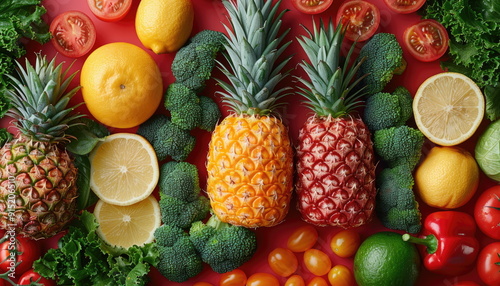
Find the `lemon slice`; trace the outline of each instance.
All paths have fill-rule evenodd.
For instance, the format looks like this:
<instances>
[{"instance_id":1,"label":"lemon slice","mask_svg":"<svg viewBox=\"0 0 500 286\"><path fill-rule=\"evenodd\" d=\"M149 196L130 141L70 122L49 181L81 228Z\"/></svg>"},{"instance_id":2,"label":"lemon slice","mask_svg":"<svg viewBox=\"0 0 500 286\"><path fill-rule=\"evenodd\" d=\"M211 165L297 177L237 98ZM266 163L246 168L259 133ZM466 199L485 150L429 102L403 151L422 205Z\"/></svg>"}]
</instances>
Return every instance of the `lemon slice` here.
<instances>
[{"instance_id":1,"label":"lemon slice","mask_svg":"<svg viewBox=\"0 0 500 286\"><path fill-rule=\"evenodd\" d=\"M459 144L471 137L477 129L483 119L485 108L484 96L478 86L469 78L463 74L451 72L443 72L430 77L423 82L418 89L414 97L413 106L415 120L418 128L430 141L443 146L451 146Z\"/></svg>"},{"instance_id":2,"label":"lemon slice","mask_svg":"<svg viewBox=\"0 0 500 286\"><path fill-rule=\"evenodd\" d=\"M90 184L91 188L100 199L107 203L124 206L133 204L142 200L149 196L153 191L158 183L159 175L159 169L158 162L155 151L149 142L143 137L139 135L131 133L117 133L106 137L104 141L99 143L90 154L91 171Z\"/></svg>"},{"instance_id":3,"label":"lemon slice","mask_svg":"<svg viewBox=\"0 0 500 286\"><path fill-rule=\"evenodd\" d=\"M101 200L97 201L94 211L95 216L99 225L97 230L98 234L104 241L113 246L128 248L134 245L141 246L154 240L154 231L161 225L161 219L159 203L154 196L150 196L145 199L137 203L127 206L120 206L109 204Z\"/></svg>"}]
</instances>

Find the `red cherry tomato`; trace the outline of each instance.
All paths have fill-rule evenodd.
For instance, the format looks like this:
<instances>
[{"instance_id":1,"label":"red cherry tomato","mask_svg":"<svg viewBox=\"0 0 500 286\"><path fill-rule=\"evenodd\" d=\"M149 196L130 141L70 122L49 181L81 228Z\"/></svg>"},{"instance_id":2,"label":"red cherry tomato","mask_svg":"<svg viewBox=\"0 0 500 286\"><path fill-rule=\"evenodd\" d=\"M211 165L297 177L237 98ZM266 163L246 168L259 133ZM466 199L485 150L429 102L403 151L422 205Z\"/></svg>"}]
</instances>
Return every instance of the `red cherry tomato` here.
<instances>
[{"instance_id":1,"label":"red cherry tomato","mask_svg":"<svg viewBox=\"0 0 500 286\"><path fill-rule=\"evenodd\" d=\"M247 281L247 277L245 273L245 272L240 269L236 269L229 272L224 273L220 275L219 286L245 286Z\"/></svg>"},{"instance_id":2,"label":"red cherry tomato","mask_svg":"<svg viewBox=\"0 0 500 286\"><path fill-rule=\"evenodd\" d=\"M276 248L270 252L268 256L268 263L271 269L278 275L283 277L287 277L293 274L297 269L298 265L298 261L296 256L291 250L283 248Z\"/></svg>"},{"instance_id":3,"label":"red cherry tomato","mask_svg":"<svg viewBox=\"0 0 500 286\"><path fill-rule=\"evenodd\" d=\"M292 0L292 3L295 8L299 11L303 13L310 14L317 14L323 12L329 8L333 2L333 0Z\"/></svg>"},{"instance_id":4,"label":"red cherry tomato","mask_svg":"<svg viewBox=\"0 0 500 286\"><path fill-rule=\"evenodd\" d=\"M299 275L296 274L289 277L285 283L285 286L305 286L305 282L303 278Z\"/></svg>"},{"instance_id":5,"label":"red cherry tomato","mask_svg":"<svg viewBox=\"0 0 500 286\"><path fill-rule=\"evenodd\" d=\"M416 11L422 7L425 4L426 0L411 0L413 1L405 0L384 0L385 4L393 11L397 13L404 14L408 14Z\"/></svg>"},{"instance_id":6,"label":"red cherry tomato","mask_svg":"<svg viewBox=\"0 0 500 286\"><path fill-rule=\"evenodd\" d=\"M56 282L53 280L47 279L41 276L33 270L32 269L27 271L26 271L20 278L18 282L19 285L30 285L32 281L33 282L37 281L39 283L45 286L55 286Z\"/></svg>"},{"instance_id":7,"label":"red cherry tomato","mask_svg":"<svg viewBox=\"0 0 500 286\"><path fill-rule=\"evenodd\" d=\"M256 273L254 274L253 274L249 277L248 278L246 286L280 286L279 280L273 275L268 273Z\"/></svg>"},{"instance_id":8,"label":"red cherry tomato","mask_svg":"<svg viewBox=\"0 0 500 286\"><path fill-rule=\"evenodd\" d=\"M354 276L351 270L347 267L343 265L335 265L328 273L328 279L331 285L342 286L355 286L356 284Z\"/></svg>"},{"instance_id":9,"label":"red cherry tomato","mask_svg":"<svg viewBox=\"0 0 500 286\"><path fill-rule=\"evenodd\" d=\"M425 62L430 62L438 59L446 53L449 43L449 39L447 31L443 25L436 21L431 19L425 19L407 28L403 34L404 44L409 53L418 60Z\"/></svg>"},{"instance_id":10,"label":"red cherry tomato","mask_svg":"<svg viewBox=\"0 0 500 286\"><path fill-rule=\"evenodd\" d=\"M362 42L370 38L378 29L380 22L380 11L374 4L361 0L348 0L342 4L337 13L336 19L337 23L341 21L346 30L345 35L346 38L352 41Z\"/></svg>"},{"instance_id":11,"label":"red cherry tomato","mask_svg":"<svg viewBox=\"0 0 500 286\"><path fill-rule=\"evenodd\" d=\"M101 20L109 22L113 22L118 21L122 19L127 15L131 8L132 0L87 0L88 5L91 11L95 16Z\"/></svg>"},{"instance_id":12,"label":"red cherry tomato","mask_svg":"<svg viewBox=\"0 0 500 286\"><path fill-rule=\"evenodd\" d=\"M287 248L294 252L303 252L313 247L316 243L318 238L318 234L317 229L310 225L305 225L296 229L289 237L287 243Z\"/></svg>"},{"instance_id":13,"label":"red cherry tomato","mask_svg":"<svg viewBox=\"0 0 500 286\"><path fill-rule=\"evenodd\" d=\"M462 282L458 282L454 284L452 285L454 286L480 286L479 284L471 281L460 281Z\"/></svg>"},{"instance_id":14,"label":"red cherry tomato","mask_svg":"<svg viewBox=\"0 0 500 286\"><path fill-rule=\"evenodd\" d=\"M500 240L500 185L498 185L485 190L481 193L476 202L474 212L474 217L477 224L480 230L485 234L493 239Z\"/></svg>"},{"instance_id":15,"label":"red cherry tomato","mask_svg":"<svg viewBox=\"0 0 500 286\"><path fill-rule=\"evenodd\" d=\"M328 255L324 252L318 249L310 249L305 251L303 257L304 263L307 269L312 273L317 276L322 276L327 274L330 270L332 266L332 262Z\"/></svg>"},{"instance_id":16,"label":"red cherry tomato","mask_svg":"<svg viewBox=\"0 0 500 286\"><path fill-rule=\"evenodd\" d=\"M96 29L91 19L85 14L79 11L67 11L57 16L51 23L49 30L52 35L52 43L57 51L65 56L75 58L85 55L91 50L94 45L96 37Z\"/></svg>"},{"instance_id":17,"label":"red cherry tomato","mask_svg":"<svg viewBox=\"0 0 500 286\"><path fill-rule=\"evenodd\" d=\"M5 272L15 268L15 272L20 274L25 272L32 268L32 265L35 260L39 259L41 255L40 246L35 241L28 238L11 236L7 232L6 240L0 244L0 271ZM20 262L20 265L15 266L16 262Z\"/></svg>"},{"instance_id":18,"label":"red cherry tomato","mask_svg":"<svg viewBox=\"0 0 500 286\"><path fill-rule=\"evenodd\" d=\"M306 285L309 286L329 286L327 281L323 278L318 276L316 277L315 277Z\"/></svg>"},{"instance_id":19,"label":"red cherry tomato","mask_svg":"<svg viewBox=\"0 0 500 286\"><path fill-rule=\"evenodd\" d=\"M345 258L353 256L356 252L360 245L361 241L359 233L350 229L346 229L348 230L343 230L339 232L332 237L330 245L333 252L340 257Z\"/></svg>"},{"instance_id":20,"label":"red cherry tomato","mask_svg":"<svg viewBox=\"0 0 500 286\"><path fill-rule=\"evenodd\" d=\"M500 285L500 242L493 242L484 247L479 254L477 260L477 271L481 280L489 286Z\"/></svg>"}]
</instances>

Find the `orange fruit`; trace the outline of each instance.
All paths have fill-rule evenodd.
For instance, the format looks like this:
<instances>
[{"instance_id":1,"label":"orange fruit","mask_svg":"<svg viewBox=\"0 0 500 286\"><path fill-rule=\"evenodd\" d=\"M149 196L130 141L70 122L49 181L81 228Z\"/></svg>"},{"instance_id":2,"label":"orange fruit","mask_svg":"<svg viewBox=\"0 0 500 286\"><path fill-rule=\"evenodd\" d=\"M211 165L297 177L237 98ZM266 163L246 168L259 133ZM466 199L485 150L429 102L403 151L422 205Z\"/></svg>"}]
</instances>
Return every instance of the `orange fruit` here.
<instances>
[{"instance_id":1,"label":"orange fruit","mask_svg":"<svg viewBox=\"0 0 500 286\"><path fill-rule=\"evenodd\" d=\"M181 48L189 38L193 27L194 17L194 9L191 0L142 0L139 4L136 15L135 26L137 35L143 45L157 54L174 52Z\"/></svg>"},{"instance_id":2,"label":"orange fruit","mask_svg":"<svg viewBox=\"0 0 500 286\"><path fill-rule=\"evenodd\" d=\"M479 180L479 168L474 158L469 152L462 148L454 146L452 147L446 147L435 146L430 151L417 168L415 172L415 184L416 190L422 200L429 206L444 209L454 209L465 205L473 196L478 188Z\"/></svg>"},{"instance_id":3,"label":"orange fruit","mask_svg":"<svg viewBox=\"0 0 500 286\"><path fill-rule=\"evenodd\" d=\"M442 146L453 146L462 143L474 134L483 119L485 108L484 96L478 86L469 78L463 74L451 72L443 72L430 77L421 84L416 93L413 102L414 117L418 128L429 140Z\"/></svg>"},{"instance_id":4,"label":"orange fruit","mask_svg":"<svg viewBox=\"0 0 500 286\"><path fill-rule=\"evenodd\" d=\"M160 71L154 59L144 50L130 43L117 42L102 46L91 53L84 63L81 72L80 84L84 101L91 114L99 121L108 126L118 128L131 128L139 125L148 119L157 109L162 99L163 93L163 86Z\"/></svg>"}]
</instances>

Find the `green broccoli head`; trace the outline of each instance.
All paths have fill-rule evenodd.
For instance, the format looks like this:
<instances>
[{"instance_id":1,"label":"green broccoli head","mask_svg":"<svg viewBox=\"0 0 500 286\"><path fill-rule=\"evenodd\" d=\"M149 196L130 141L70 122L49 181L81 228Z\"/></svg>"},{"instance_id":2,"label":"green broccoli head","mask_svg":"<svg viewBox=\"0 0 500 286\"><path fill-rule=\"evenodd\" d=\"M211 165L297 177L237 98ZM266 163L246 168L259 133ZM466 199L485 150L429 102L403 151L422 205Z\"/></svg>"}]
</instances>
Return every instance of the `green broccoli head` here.
<instances>
[{"instance_id":1,"label":"green broccoli head","mask_svg":"<svg viewBox=\"0 0 500 286\"><path fill-rule=\"evenodd\" d=\"M402 74L406 67L406 62L403 57L403 51L394 34L386 33L377 33L360 49L359 57L365 59L360 68L361 74L367 76L362 80L362 84L367 86L366 92L370 95L382 91L391 80L394 74Z\"/></svg>"},{"instance_id":2,"label":"green broccoli head","mask_svg":"<svg viewBox=\"0 0 500 286\"><path fill-rule=\"evenodd\" d=\"M190 202L196 200L200 193L198 170L196 166L187 162L183 162L169 161L161 166L160 170L159 187L161 194L177 198L184 201Z\"/></svg>"},{"instance_id":3,"label":"green broccoli head","mask_svg":"<svg viewBox=\"0 0 500 286\"><path fill-rule=\"evenodd\" d=\"M159 258L156 267L161 274L169 280L175 282L183 282L199 274L203 268L203 263L194 246L190 239L188 234L181 229L170 225L163 225L155 230L155 239L159 254Z\"/></svg>"},{"instance_id":4,"label":"green broccoli head","mask_svg":"<svg viewBox=\"0 0 500 286\"><path fill-rule=\"evenodd\" d=\"M179 128L189 130L193 129L201 124L202 116L202 108L200 105L200 100L196 93L183 84L176 82L170 85L167 90L164 104L166 109L170 111L172 123L176 124Z\"/></svg>"},{"instance_id":5,"label":"green broccoli head","mask_svg":"<svg viewBox=\"0 0 500 286\"><path fill-rule=\"evenodd\" d=\"M165 224L175 226L184 229L190 228L191 224L197 221L205 219L210 210L210 203L207 197L201 195L192 201L186 201L170 196L162 195L159 203L162 220Z\"/></svg>"},{"instance_id":6,"label":"green broccoli head","mask_svg":"<svg viewBox=\"0 0 500 286\"><path fill-rule=\"evenodd\" d=\"M171 122L168 116L161 114L155 114L146 121L139 126L137 133L147 139L151 144L156 152L157 156L159 160L163 160L169 155L163 147L161 141L164 135L157 131Z\"/></svg>"},{"instance_id":7,"label":"green broccoli head","mask_svg":"<svg viewBox=\"0 0 500 286\"><path fill-rule=\"evenodd\" d=\"M195 137L191 134L189 130L182 129L175 124L170 121L165 125L155 132L161 133L156 148L154 144L153 146L162 154L166 154L176 161L182 161L186 160L189 155L194 148L196 141ZM160 160L165 159L165 157L159 158Z\"/></svg>"},{"instance_id":8,"label":"green broccoli head","mask_svg":"<svg viewBox=\"0 0 500 286\"><path fill-rule=\"evenodd\" d=\"M376 205L376 210L377 214L384 226L392 229L403 230L413 233L420 231L421 225L421 214L413 190L414 180L412 174L412 169L407 165L400 165L393 168L384 168L377 177L376 183L378 189Z\"/></svg>"},{"instance_id":9,"label":"green broccoli head","mask_svg":"<svg viewBox=\"0 0 500 286\"><path fill-rule=\"evenodd\" d=\"M224 44L226 41L225 35L222 33L218 31L208 30L202 30L190 39L190 42L195 44L208 45L205 47L211 49L214 54L215 54L223 50L224 50Z\"/></svg>"},{"instance_id":10,"label":"green broccoli head","mask_svg":"<svg viewBox=\"0 0 500 286\"><path fill-rule=\"evenodd\" d=\"M424 141L424 137L420 130L404 125L397 127L393 127L379 130L374 133L374 138L373 140L375 152L391 167L392 167L404 164L413 169L419 161L421 156L421 151Z\"/></svg>"},{"instance_id":11,"label":"green broccoli head","mask_svg":"<svg viewBox=\"0 0 500 286\"><path fill-rule=\"evenodd\" d=\"M200 104L202 111L202 116L201 123L198 127L209 132L214 130L216 126L222 115L218 105L215 101L208 97L204 96L199 96Z\"/></svg>"},{"instance_id":12,"label":"green broccoli head","mask_svg":"<svg viewBox=\"0 0 500 286\"><path fill-rule=\"evenodd\" d=\"M251 230L240 226L236 226L222 222L214 215L205 224L200 221L193 223L190 229L190 238L201 257L204 262L210 265L215 272L222 273L234 270L249 260L255 254L257 247L257 242L255 233Z\"/></svg>"},{"instance_id":13,"label":"green broccoli head","mask_svg":"<svg viewBox=\"0 0 500 286\"><path fill-rule=\"evenodd\" d=\"M397 127L405 124L413 114L412 107L412 99L411 95L407 89L403 87L397 89L392 94L384 92L378 92L368 98L366 102L363 119L369 129L374 132L375 131L392 127Z\"/></svg>"}]
</instances>

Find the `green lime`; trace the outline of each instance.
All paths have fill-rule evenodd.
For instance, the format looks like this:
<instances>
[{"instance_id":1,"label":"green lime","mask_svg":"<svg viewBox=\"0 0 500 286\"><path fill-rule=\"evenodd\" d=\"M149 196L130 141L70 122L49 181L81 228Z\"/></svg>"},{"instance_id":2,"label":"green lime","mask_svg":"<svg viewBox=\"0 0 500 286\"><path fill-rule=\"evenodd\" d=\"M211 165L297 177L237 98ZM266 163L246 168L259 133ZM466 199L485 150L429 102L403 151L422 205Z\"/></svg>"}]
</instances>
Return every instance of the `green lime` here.
<instances>
[{"instance_id":1,"label":"green lime","mask_svg":"<svg viewBox=\"0 0 500 286\"><path fill-rule=\"evenodd\" d=\"M359 286L395 286L414 285L418 277L420 268L420 257L416 247L411 243L403 241L402 235L395 232L385 231L373 234L363 241L355 255L353 270L355 278Z\"/></svg>"}]
</instances>

